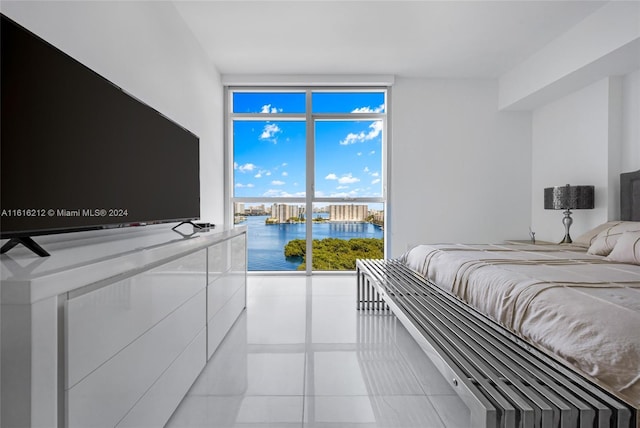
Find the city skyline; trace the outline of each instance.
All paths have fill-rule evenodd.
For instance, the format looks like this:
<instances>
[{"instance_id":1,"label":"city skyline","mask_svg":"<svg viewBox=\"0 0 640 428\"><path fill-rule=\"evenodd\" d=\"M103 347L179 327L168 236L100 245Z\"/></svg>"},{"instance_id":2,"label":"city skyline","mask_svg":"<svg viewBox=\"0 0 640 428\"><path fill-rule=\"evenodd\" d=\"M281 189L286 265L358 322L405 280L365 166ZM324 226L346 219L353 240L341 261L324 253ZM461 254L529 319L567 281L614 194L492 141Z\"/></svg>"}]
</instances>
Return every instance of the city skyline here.
<instances>
[{"instance_id":1,"label":"city skyline","mask_svg":"<svg viewBox=\"0 0 640 428\"><path fill-rule=\"evenodd\" d=\"M234 215L236 224L246 220L246 216L263 216L267 217L266 222L270 224L287 223L293 218L297 218L302 219L306 218L306 206L302 204L276 203L266 204L247 204L237 201L234 205ZM369 204L351 204L329 204L321 206L314 206L312 213L312 219L314 214L328 214L328 217L323 217L326 221L335 222L363 222L372 219L376 224L384 224L384 211L380 204L380 209L377 209L379 204L372 204L377 208L372 208Z\"/></svg>"},{"instance_id":2,"label":"city skyline","mask_svg":"<svg viewBox=\"0 0 640 428\"><path fill-rule=\"evenodd\" d=\"M275 205L289 205L299 207L304 210L306 205L305 203L287 202L280 202L267 201L263 202L234 202L234 213L239 214L239 211L245 212L261 212L264 214L269 214L272 206ZM327 202L323 203L314 203L312 212L327 213L329 212L331 206L350 205L362 205L367 206L369 211L376 212L384 212L383 203L372 203L342 202L332 203Z\"/></svg>"}]
</instances>

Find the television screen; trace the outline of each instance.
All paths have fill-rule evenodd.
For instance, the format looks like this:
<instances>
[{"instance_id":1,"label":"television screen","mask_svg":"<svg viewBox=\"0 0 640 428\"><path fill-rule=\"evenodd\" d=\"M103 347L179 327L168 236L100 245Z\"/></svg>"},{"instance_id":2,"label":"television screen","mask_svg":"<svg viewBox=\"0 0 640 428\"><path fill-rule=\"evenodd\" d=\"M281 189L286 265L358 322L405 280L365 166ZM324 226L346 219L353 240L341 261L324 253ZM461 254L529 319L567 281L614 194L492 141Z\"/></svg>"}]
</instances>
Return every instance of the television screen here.
<instances>
[{"instance_id":1,"label":"television screen","mask_svg":"<svg viewBox=\"0 0 640 428\"><path fill-rule=\"evenodd\" d=\"M0 228L2 239L108 226L198 219L200 215L199 162L199 138L138 100L96 73L3 15L1 25L1 138L0 142L1 182Z\"/></svg>"}]
</instances>

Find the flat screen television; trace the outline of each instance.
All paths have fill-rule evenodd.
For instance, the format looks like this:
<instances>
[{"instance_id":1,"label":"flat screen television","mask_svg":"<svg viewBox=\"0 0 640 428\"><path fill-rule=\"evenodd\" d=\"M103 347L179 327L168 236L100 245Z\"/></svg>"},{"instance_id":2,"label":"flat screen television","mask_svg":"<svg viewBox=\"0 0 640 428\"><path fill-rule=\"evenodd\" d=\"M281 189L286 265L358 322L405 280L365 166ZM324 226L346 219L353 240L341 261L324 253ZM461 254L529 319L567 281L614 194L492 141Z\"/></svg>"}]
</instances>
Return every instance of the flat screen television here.
<instances>
[{"instance_id":1,"label":"flat screen television","mask_svg":"<svg viewBox=\"0 0 640 428\"><path fill-rule=\"evenodd\" d=\"M190 221L200 218L199 155L199 141L198 137L2 14L1 21L1 53L0 226L1 239L11 239L2 252L18 243L38 245L29 237L37 235L148 223Z\"/></svg>"}]
</instances>

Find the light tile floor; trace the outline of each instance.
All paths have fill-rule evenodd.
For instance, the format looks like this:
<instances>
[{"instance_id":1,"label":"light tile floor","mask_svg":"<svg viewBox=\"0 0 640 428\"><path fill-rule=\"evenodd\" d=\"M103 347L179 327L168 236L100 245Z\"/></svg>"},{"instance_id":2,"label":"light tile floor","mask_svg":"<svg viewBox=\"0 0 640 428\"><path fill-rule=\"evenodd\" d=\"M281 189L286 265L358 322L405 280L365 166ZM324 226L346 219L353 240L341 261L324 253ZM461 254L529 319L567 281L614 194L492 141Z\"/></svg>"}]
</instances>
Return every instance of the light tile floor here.
<instances>
[{"instance_id":1,"label":"light tile floor","mask_svg":"<svg viewBox=\"0 0 640 428\"><path fill-rule=\"evenodd\" d=\"M198 378L166 426L170 428L273 427L337 428L366 427L456 428L469 426L469 411L397 319L392 315L365 313L356 310L355 275L320 275L312 277L294 276L248 276L247 307Z\"/></svg>"}]
</instances>

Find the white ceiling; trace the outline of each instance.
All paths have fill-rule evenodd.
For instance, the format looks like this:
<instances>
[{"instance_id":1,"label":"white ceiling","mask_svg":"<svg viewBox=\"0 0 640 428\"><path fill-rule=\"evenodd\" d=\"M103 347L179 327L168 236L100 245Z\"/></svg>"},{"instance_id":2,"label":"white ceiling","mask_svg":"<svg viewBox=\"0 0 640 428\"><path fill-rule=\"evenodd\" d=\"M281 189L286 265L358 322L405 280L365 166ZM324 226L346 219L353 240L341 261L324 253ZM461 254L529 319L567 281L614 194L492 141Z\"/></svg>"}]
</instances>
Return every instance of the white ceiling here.
<instances>
[{"instance_id":1,"label":"white ceiling","mask_svg":"<svg viewBox=\"0 0 640 428\"><path fill-rule=\"evenodd\" d=\"M391 74L402 76L465 78L496 78L592 13L607 2L590 0L502 1L362 1L269 1L210 1L174 1L175 6L220 73L227 74Z\"/></svg>"}]
</instances>

